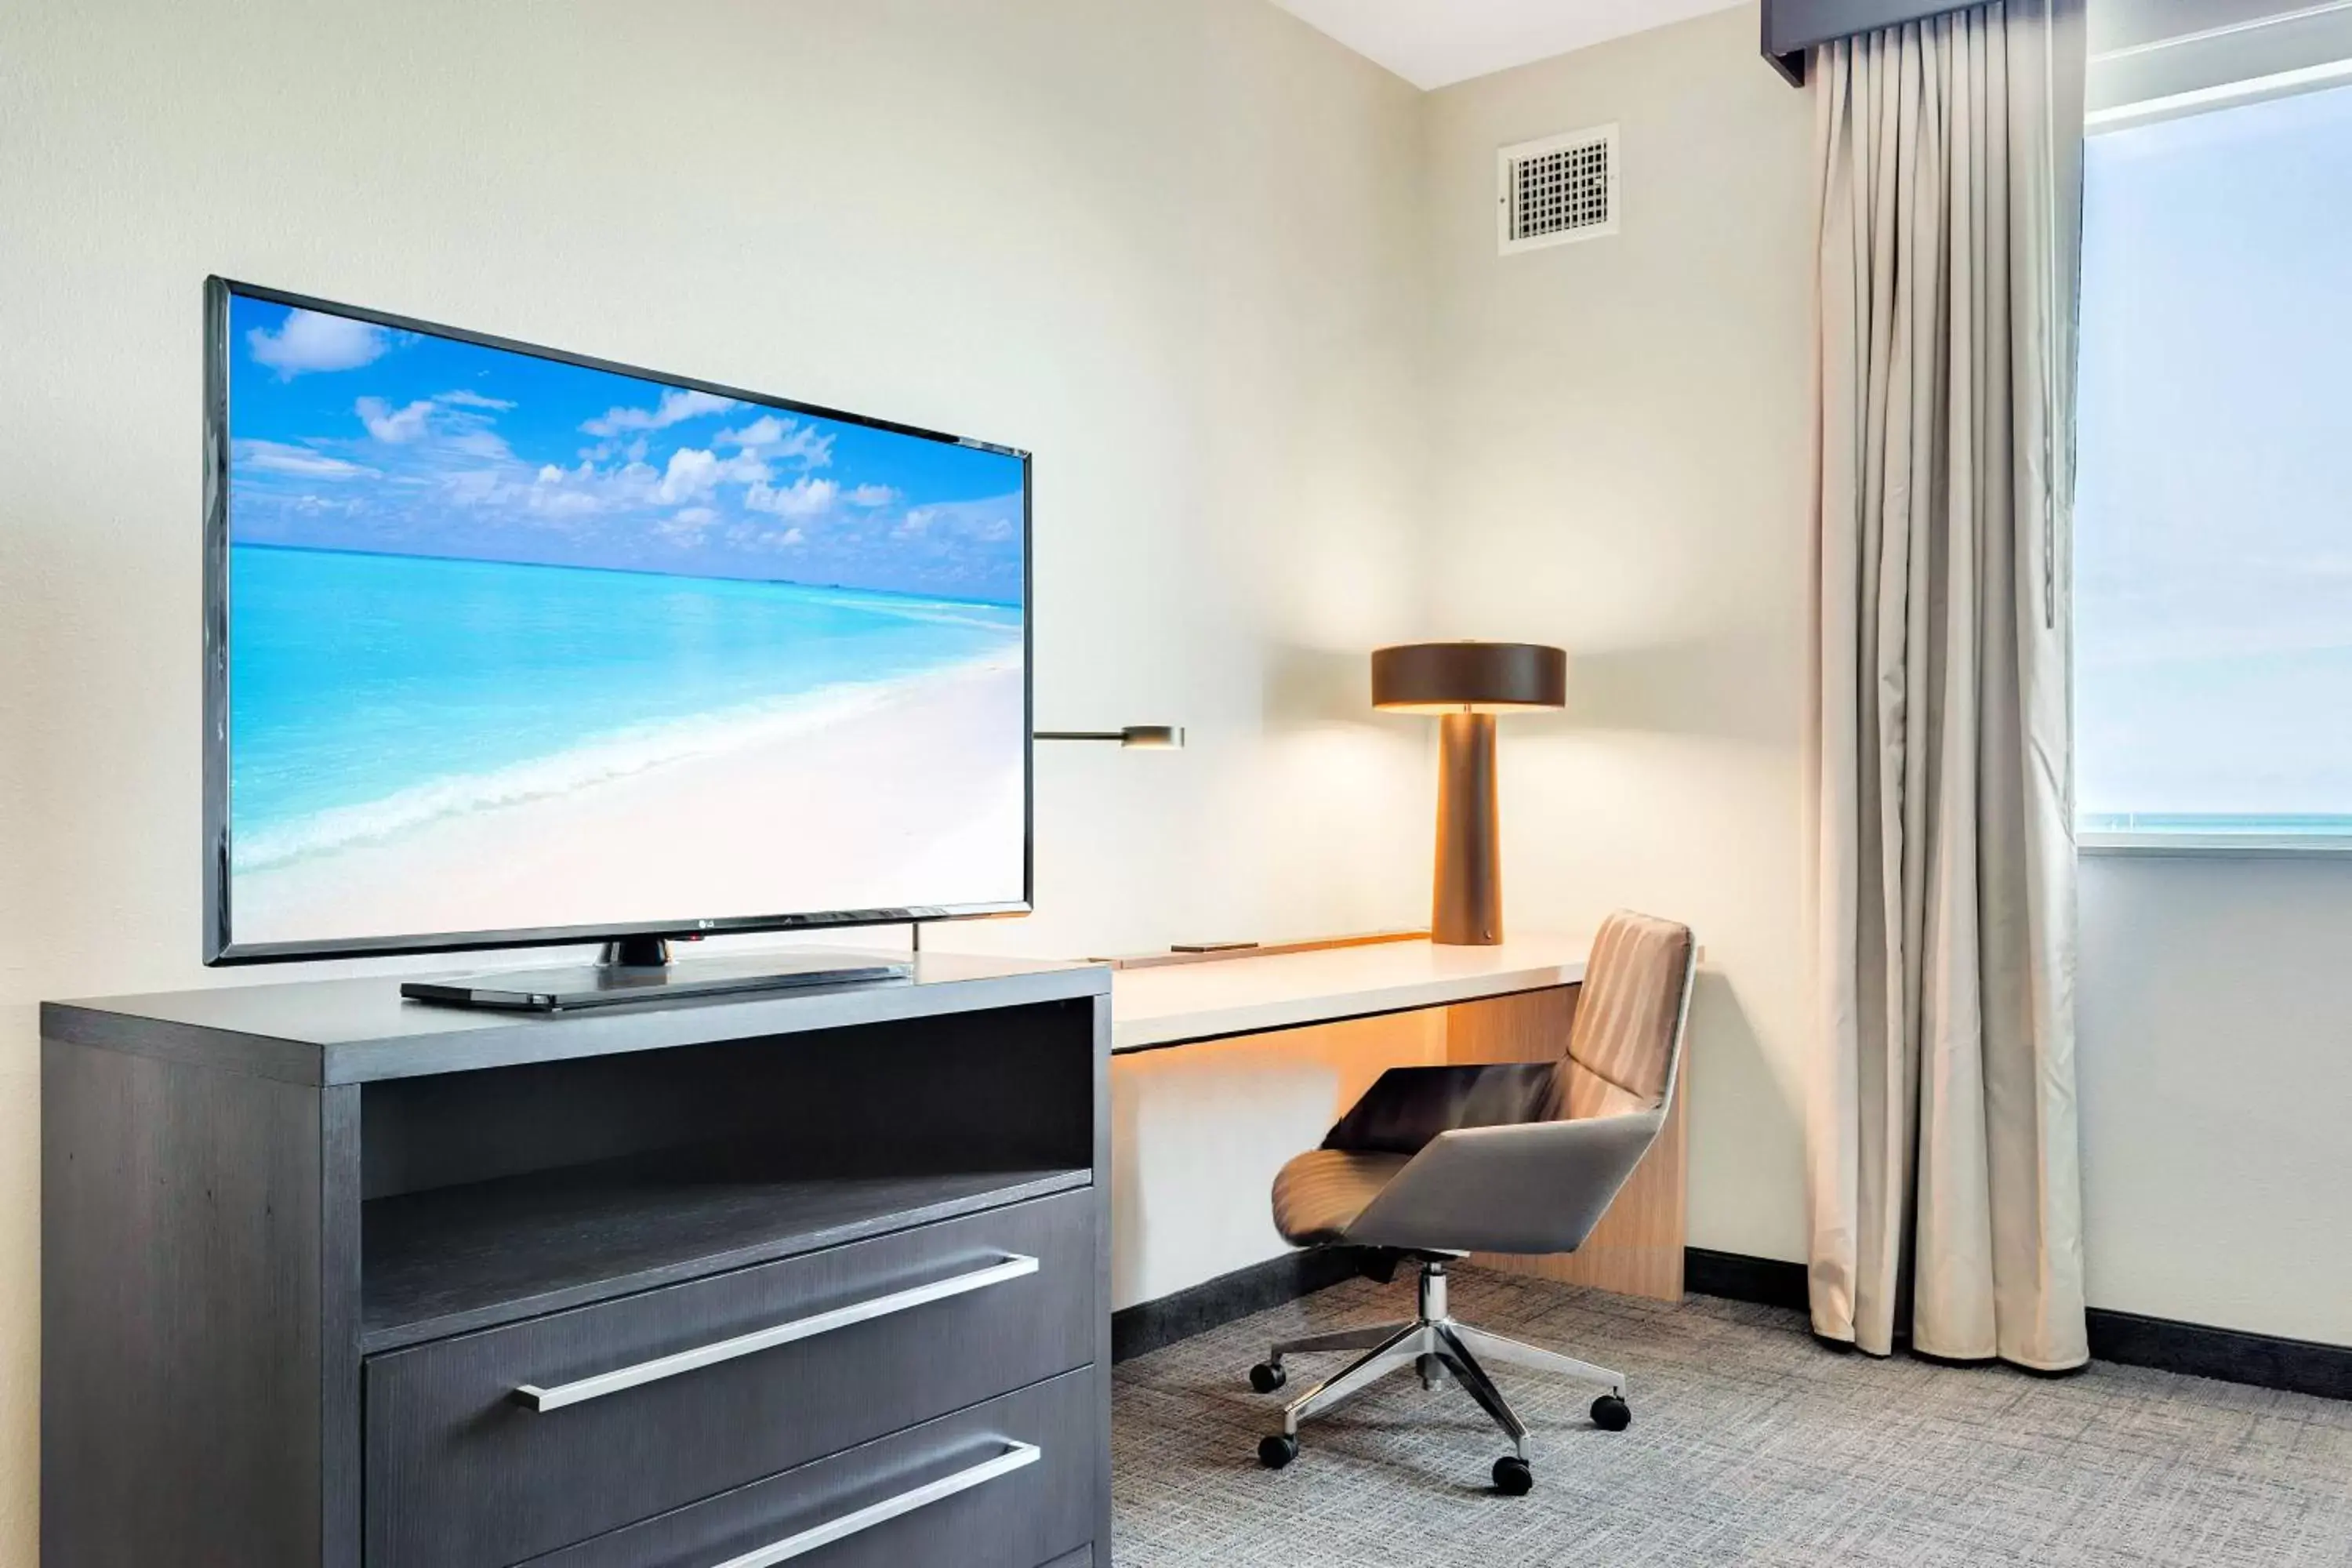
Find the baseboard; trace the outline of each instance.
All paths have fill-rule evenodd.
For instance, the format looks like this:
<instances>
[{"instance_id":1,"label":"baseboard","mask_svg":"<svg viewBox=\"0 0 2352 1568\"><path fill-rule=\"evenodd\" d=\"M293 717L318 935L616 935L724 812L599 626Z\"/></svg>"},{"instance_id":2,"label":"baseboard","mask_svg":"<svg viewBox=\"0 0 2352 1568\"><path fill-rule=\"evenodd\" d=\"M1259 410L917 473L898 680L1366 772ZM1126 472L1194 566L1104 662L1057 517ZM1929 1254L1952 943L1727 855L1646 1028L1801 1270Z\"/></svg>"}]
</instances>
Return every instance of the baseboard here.
<instances>
[{"instance_id":1,"label":"baseboard","mask_svg":"<svg viewBox=\"0 0 2352 1568\"><path fill-rule=\"evenodd\" d=\"M1123 1362L1359 1276L1358 1256L1347 1248L1297 1252L1224 1275L1182 1291L1117 1310L1112 1317L1114 1362ZM1685 1249L1685 1288L1689 1292L1803 1310L1808 1307L1806 1267L1801 1264L1694 1247Z\"/></svg>"},{"instance_id":2,"label":"baseboard","mask_svg":"<svg viewBox=\"0 0 2352 1568\"><path fill-rule=\"evenodd\" d=\"M2095 1360L2337 1399L2352 1399L2352 1347L2302 1341L2094 1308L2087 1311L2088 1349ZM1122 1362L1359 1276L1358 1258L1346 1248L1297 1252L1234 1272L1167 1297L1132 1306L1113 1314L1113 1359ZM1807 1267L1799 1263L1690 1247L1685 1252L1685 1283L1687 1292L1803 1311L1808 1310Z\"/></svg>"},{"instance_id":3,"label":"baseboard","mask_svg":"<svg viewBox=\"0 0 2352 1568\"><path fill-rule=\"evenodd\" d=\"M2352 1399L2352 1347L2317 1343L2092 1307L2086 1314L2089 1352L2095 1360L2339 1399ZM1685 1289L1694 1293L1801 1310L1808 1309L1807 1269L1802 1264L1693 1247L1686 1249Z\"/></svg>"},{"instance_id":4,"label":"baseboard","mask_svg":"<svg viewBox=\"0 0 2352 1568\"><path fill-rule=\"evenodd\" d=\"M1219 1277L1175 1294L1120 1309L1112 1315L1113 1361L1121 1363L1359 1276L1357 1253L1346 1247L1295 1252Z\"/></svg>"},{"instance_id":5,"label":"baseboard","mask_svg":"<svg viewBox=\"0 0 2352 1568\"><path fill-rule=\"evenodd\" d=\"M2352 1348L2148 1317L2094 1307L2087 1312L2089 1348L2094 1359L2331 1398L2352 1399Z\"/></svg>"},{"instance_id":6,"label":"baseboard","mask_svg":"<svg viewBox=\"0 0 2352 1568\"><path fill-rule=\"evenodd\" d=\"M1696 1247L1685 1247L1685 1291L1736 1300L1801 1310L1809 1310L1808 1269L1804 1264Z\"/></svg>"}]
</instances>

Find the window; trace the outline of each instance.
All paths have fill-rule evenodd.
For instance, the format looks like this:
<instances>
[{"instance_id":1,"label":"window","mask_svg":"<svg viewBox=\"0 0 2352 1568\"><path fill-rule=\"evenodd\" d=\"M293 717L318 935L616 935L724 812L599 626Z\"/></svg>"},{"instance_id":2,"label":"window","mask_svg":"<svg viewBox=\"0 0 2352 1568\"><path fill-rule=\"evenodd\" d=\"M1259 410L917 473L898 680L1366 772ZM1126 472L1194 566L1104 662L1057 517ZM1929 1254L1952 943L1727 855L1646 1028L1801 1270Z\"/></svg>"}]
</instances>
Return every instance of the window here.
<instances>
[{"instance_id":1,"label":"window","mask_svg":"<svg viewBox=\"0 0 2352 1568\"><path fill-rule=\"evenodd\" d=\"M2075 557L2078 810L2086 842L2269 839L2352 847L2352 87L2338 86L2134 124L2093 135L2086 149Z\"/></svg>"}]
</instances>

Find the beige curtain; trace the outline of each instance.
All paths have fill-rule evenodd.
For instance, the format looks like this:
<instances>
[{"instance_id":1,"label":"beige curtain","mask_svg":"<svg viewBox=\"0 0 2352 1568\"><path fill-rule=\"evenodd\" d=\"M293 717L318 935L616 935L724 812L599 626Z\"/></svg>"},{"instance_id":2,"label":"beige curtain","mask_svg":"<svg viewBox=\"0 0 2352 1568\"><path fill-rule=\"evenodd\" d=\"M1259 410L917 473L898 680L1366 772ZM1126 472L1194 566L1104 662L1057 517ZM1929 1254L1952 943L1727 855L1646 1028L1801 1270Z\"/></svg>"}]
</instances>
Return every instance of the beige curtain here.
<instances>
[{"instance_id":1,"label":"beige curtain","mask_svg":"<svg viewBox=\"0 0 2352 1568\"><path fill-rule=\"evenodd\" d=\"M1814 918L1822 1017L1809 1117L1811 1310L1817 1333L1884 1355L1906 1334L1919 1352L2058 1370L2085 1360L2072 1021L2074 957L2065 518L2071 497L2072 372L2084 65L2082 0L2014 0L1823 46L1813 53L1819 205Z\"/></svg>"}]
</instances>

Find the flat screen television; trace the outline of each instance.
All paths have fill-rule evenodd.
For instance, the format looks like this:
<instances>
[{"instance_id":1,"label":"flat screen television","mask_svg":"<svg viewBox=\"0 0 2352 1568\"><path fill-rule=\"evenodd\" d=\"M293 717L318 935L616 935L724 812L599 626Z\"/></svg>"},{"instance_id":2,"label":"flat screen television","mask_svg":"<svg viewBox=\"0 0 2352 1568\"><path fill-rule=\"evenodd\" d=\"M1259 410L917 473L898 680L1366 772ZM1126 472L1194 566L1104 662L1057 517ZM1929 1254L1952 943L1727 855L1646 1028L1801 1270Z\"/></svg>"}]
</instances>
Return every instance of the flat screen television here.
<instances>
[{"instance_id":1,"label":"flat screen television","mask_svg":"<svg viewBox=\"0 0 2352 1568\"><path fill-rule=\"evenodd\" d=\"M216 279L206 283L205 960L214 963L877 923L1025 911L1031 900L1029 455L1012 448Z\"/></svg>"}]
</instances>

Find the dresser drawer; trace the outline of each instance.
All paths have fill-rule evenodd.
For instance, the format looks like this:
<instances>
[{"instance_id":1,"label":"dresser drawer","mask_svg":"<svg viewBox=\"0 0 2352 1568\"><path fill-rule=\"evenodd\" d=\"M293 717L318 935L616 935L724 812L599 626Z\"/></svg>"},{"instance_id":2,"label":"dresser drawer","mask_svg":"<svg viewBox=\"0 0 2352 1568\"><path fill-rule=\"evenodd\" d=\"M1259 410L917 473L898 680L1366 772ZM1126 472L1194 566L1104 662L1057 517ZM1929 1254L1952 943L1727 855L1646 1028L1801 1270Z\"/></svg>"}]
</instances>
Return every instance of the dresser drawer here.
<instances>
[{"instance_id":1,"label":"dresser drawer","mask_svg":"<svg viewBox=\"0 0 2352 1568\"><path fill-rule=\"evenodd\" d=\"M740 1562L789 1562L810 1568L1026 1568L1087 1562L1104 1418L1101 1376L1089 1367L535 1560L527 1568L719 1568Z\"/></svg>"},{"instance_id":2,"label":"dresser drawer","mask_svg":"<svg viewBox=\"0 0 2352 1568\"><path fill-rule=\"evenodd\" d=\"M1096 1194L1087 1189L371 1358L365 1364L365 1510L368 1568L501 1568L826 1456L1092 1362L1098 1310Z\"/></svg>"}]
</instances>

